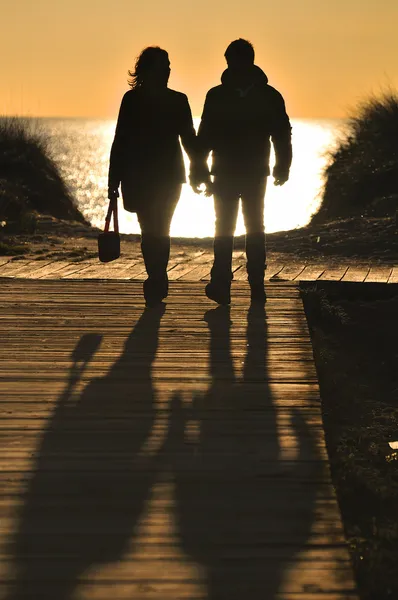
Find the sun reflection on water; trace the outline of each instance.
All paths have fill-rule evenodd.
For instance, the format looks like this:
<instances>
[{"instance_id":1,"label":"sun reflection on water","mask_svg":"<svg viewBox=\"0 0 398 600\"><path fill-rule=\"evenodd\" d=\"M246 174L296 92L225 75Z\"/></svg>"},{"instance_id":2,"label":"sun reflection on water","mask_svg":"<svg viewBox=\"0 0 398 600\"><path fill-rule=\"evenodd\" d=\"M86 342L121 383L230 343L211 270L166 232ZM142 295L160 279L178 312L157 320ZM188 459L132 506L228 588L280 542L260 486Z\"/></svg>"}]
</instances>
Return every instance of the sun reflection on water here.
<instances>
[{"instance_id":1,"label":"sun reflection on water","mask_svg":"<svg viewBox=\"0 0 398 600\"><path fill-rule=\"evenodd\" d=\"M322 183L321 173L326 161L325 151L334 143L343 123L338 120L292 120L293 146L293 162L289 181L282 187L275 187L270 176L265 199L265 212L266 232L271 232L292 229L306 225L319 206ZM105 120L59 119L48 119L45 124L50 133L54 158L60 166L63 174L77 200L80 209L93 225L102 227L107 204L107 179L110 149L115 129L115 121ZM177 237L205 237L214 235L214 211L212 198L194 194L189 185L185 184L171 225L171 235ZM136 215L124 211L120 202L119 220L121 233L136 233L140 231ZM236 230L236 236L244 233L243 217L240 210ZM188 158L184 155L185 164L188 168ZM195 119L195 126L199 124L199 119Z\"/></svg>"}]
</instances>

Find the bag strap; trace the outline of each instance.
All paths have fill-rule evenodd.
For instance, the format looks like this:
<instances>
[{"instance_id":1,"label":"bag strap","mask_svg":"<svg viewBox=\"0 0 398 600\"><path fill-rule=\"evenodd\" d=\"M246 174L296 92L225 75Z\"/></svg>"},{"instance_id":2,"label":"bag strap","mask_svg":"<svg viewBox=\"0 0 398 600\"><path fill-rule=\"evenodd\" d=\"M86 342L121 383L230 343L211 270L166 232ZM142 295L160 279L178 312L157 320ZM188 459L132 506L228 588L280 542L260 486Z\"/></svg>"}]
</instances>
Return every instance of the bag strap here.
<instances>
[{"instance_id":1,"label":"bag strap","mask_svg":"<svg viewBox=\"0 0 398 600\"><path fill-rule=\"evenodd\" d=\"M113 213L114 232L119 233L118 216L118 205L117 198L110 200L105 222L104 232L106 233L109 231L110 223L111 218Z\"/></svg>"}]
</instances>

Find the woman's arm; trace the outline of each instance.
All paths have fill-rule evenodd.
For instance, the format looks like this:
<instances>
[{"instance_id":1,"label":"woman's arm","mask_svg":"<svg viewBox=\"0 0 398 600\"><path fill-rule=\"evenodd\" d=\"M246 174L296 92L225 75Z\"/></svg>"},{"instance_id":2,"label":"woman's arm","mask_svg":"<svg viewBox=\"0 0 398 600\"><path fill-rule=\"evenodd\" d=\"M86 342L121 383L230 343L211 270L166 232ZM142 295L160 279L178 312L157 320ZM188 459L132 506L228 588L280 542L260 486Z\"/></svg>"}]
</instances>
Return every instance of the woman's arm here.
<instances>
[{"instance_id":1,"label":"woman's arm","mask_svg":"<svg viewBox=\"0 0 398 600\"><path fill-rule=\"evenodd\" d=\"M123 97L120 108L114 138L111 149L110 155L108 181L108 196L110 199L118 196L118 189L121 181L124 157L126 149L126 143L128 128L128 116L129 112L128 108L129 104L129 91Z\"/></svg>"},{"instance_id":2,"label":"woman's arm","mask_svg":"<svg viewBox=\"0 0 398 600\"><path fill-rule=\"evenodd\" d=\"M182 99L181 103L180 116L179 133L183 147L187 153L191 162L195 159L196 151L196 133L194 128L192 115L188 99L186 95L182 93Z\"/></svg>"}]
</instances>

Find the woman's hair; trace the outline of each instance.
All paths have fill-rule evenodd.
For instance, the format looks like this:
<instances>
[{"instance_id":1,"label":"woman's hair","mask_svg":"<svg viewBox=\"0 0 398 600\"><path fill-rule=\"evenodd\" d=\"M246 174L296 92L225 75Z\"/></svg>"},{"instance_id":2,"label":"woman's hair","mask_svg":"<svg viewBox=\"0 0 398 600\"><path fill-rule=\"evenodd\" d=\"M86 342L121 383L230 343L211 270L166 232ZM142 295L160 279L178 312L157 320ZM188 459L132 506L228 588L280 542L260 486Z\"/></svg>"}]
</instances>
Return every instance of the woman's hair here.
<instances>
[{"instance_id":1,"label":"woman's hair","mask_svg":"<svg viewBox=\"0 0 398 600\"><path fill-rule=\"evenodd\" d=\"M159 65L159 59L168 60L168 52L156 46L152 46L144 49L137 58L135 64L134 71L130 70L128 72L129 78L128 82L131 88L135 89L141 86L145 79L146 74L152 71L155 65Z\"/></svg>"}]
</instances>

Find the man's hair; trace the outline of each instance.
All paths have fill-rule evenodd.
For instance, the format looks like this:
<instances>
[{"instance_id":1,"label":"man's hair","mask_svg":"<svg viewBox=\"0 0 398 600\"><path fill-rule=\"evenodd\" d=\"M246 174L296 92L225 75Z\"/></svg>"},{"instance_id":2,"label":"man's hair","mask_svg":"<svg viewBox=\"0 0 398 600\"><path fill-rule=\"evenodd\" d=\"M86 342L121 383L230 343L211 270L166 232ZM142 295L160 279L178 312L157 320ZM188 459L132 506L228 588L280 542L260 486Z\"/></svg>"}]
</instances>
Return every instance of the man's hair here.
<instances>
[{"instance_id":1,"label":"man's hair","mask_svg":"<svg viewBox=\"0 0 398 600\"><path fill-rule=\"evenodd\" d=\"M254 59L255 55L253 45L248 41L244 39L240 38L230 43L225 52L225 57L228 64L236 60L249 63L251 64L254 63Z\"/></svg>"}]
</instances>

